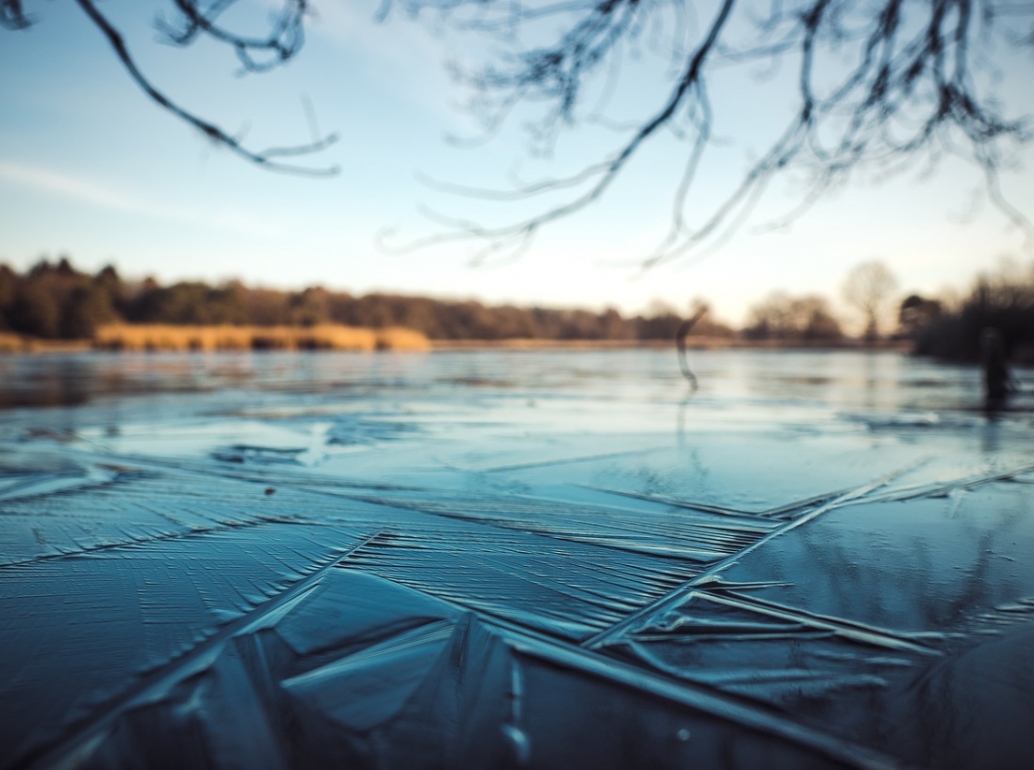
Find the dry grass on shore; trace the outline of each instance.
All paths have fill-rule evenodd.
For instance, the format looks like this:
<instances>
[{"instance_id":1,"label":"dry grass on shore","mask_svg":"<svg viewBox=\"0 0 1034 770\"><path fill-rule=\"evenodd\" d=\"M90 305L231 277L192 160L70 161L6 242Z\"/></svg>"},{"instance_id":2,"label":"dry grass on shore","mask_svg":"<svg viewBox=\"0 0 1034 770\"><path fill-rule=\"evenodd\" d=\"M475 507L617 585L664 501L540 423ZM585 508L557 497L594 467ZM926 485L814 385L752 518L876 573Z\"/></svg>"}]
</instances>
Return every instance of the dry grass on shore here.
<instances>
[{"instance_id":1,"label":"dry grass on shore","mask_svg":"<svg viewBox=\"0 0 1034 770\"><path fill-rule=\"evenodd\" d=\"M21 338L17 335L0 332L0 353L21 352L24 346Z\"/></svg>"},{"instance_id":2,"label":"dry grass on shore","mask_svg":"<svg viewBox=\"0 0 1034 770\"><path fill-rule=\"evenodd\" d=\"M81 352L91 349L91 342L87 340L42 339L6 332L0 332L0 354L21 353Z\"/></svg>"},{"instance_id":3,"label":"dry grass on shore","mask_svg":"<svg viewBox=\"0 0 1034 770\"><path fill-rule=\"evenodd\" d=\"M386 350L411 351L428 350L430 346L425 336L419 332L398 327L372 329L326 324L309 327L201 326L146 325L112 324L97 329L93 344L98 349L132 351L203 351L226 350L326 350L365 351Z\"/></svg>"}]
</instances>

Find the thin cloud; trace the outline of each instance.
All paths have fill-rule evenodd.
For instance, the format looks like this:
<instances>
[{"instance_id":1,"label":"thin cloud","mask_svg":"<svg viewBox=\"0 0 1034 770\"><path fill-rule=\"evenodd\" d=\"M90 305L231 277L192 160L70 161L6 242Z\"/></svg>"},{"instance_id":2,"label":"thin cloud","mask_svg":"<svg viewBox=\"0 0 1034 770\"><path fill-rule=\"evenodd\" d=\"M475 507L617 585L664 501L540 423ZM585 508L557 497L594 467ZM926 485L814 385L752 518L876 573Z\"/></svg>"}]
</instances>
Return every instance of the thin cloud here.
<instances>
[{"instance_id":1,"label":"thin cloud","mask_svg":"<svg viewBox=\"0 0 1034 770\"><path fill-rule=\"evenodd\" d=\"M204 213L164 206L135 197L130 197L96 183L40 167L0 160L0 181L19 186L27 187L117 212L166 220L262 237L276 237L283 234L281 230L261 224L248 217L231 212Z\"/></svg>"},{"instance_id":2,"label":"thin cloud","mask_svg":"<svg viewBox=\"0 0 1034 770\"><path fill-rule=\"evenodd\" d=\"M0 161L0 179L10 183L32 187L106 208L133 213L141 213L139 205L111 191L97 185L42 168Z\"/></svg>"}]
</instances>

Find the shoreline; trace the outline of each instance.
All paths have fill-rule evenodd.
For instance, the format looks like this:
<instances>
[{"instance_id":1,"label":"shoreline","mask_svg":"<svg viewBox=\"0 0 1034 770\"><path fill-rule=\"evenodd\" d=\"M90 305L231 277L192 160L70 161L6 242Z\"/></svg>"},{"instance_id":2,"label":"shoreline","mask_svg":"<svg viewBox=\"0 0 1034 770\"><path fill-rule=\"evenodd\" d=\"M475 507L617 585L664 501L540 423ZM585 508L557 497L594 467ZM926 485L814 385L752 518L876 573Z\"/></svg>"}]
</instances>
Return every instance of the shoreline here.
<instances>
[{"instance_id":1,"label":"shoreline","mask_svg":"<svg viewBox=\"0 0 1034 770\"><path fill-rule=\"evenodd\" d=\"M675 348L675 340L596 340L586 339L564 340L522 338L495 340L427 340L427 347L422 349L385 347L372 349L316 348L220 347L200 349L188 347L176 348L117 348L92 340L49 340L2 335L8 338L0 343L0 355L36 355L99 352L116 354L130 352L192 353L205 352L284 352L307 353L336 352L421 352L425 353L479 351L595 351L653 349L662 350ZM870 343L855 339L847 339L836 342L812 342L796 340L749 340L702 336L686 338L686 350L745 350L834 351L911 352L912 344L906 340L886 340Z\"/></svg>"},{"instance_id":2,"label":"shoreline","mask_svg":"<svg viewBox=\"0 0 1034 770\"><path fill-rule=\"evenodd\" d=\"M587 350L672 349L676 347L674 340L560 340L535 339L508 339L504 340L429 340L432 352L495 350ZM811 350L818 351L863 350L900 352L909 353L913 345L907 340L888 340L870 344L860 340L846 339L833 343L790 340L748 340L717 337L690 337L685 340L686 350L719 350L730 349L753 350Z\"/></svg>"}]
</instances>

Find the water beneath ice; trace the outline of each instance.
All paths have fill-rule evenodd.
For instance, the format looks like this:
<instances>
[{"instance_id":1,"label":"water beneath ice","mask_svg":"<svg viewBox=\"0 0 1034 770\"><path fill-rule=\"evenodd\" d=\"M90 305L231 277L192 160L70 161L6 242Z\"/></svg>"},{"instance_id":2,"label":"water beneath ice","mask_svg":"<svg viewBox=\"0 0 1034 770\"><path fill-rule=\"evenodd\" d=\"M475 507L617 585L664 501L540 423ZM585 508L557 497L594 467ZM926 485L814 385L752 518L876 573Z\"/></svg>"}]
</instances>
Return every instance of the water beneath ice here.
<instances>
[{"instance_id":1,"label":"water beneath ice","mask_svg":"<svg viewBox=\"0 0 1034 770\"><path fill-rule=\"evenodd\" d=\"M892 353L715 351L690 353L700 390L690 392L672 351L489 351L422 354L80 354L0 357L0 769L28 767L824 767L1026 767L1034 741L1034 372L1016 372L1025 389L1002 412L984 412L976 368L943 366Z\"/></svg>"}]
</instances>

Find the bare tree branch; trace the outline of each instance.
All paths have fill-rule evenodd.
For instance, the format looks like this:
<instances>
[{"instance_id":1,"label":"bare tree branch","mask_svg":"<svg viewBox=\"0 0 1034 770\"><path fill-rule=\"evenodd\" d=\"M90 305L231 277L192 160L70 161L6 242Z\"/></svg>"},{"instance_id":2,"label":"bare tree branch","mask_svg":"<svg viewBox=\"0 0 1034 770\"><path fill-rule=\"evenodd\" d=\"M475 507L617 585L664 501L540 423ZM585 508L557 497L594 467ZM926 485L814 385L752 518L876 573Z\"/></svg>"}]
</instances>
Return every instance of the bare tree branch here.
<instances>
[{"instance_id":1,"label":"bare tree branch","mask_svg":"<svg viewBox=\"0 0 1034 770\"><path fill-rule=\"evenodd\" d=\"M712 19L688 45L686 24L672 25L671 51L683 56L683 66L663 101L610 156L566 176L498 191L434 182L433 189L493 201L533 200L570 190L568 199L547 204L527 218L492 227L471 223L401 246L405 248L472 239L507 241L529 235L600 200L647 143L654 143L661 127L670 128L689 145L683 171L674 192L668 235L640 262L645 268L685 256L689 252L727 238L749 215L772 179L795 168L809 179L801 201L781 223L802 215L825 193L866 169L897 175L925 157L932 167L946 154L961 155L982 169L989 199L1010 222L1032 237L1034 228L1027 217L1004 198L998 183L1000 171L1013 153L1034 139L1031 116L1008 117L981 75L1000 55L1000 46L1031 46L1034 35L1015 35L1022 22L1034 21L1034 3L1003 3L992 0L769 0L763 10L749 0L715 0ZM583 97L594 77L603 79L603 101L609 100L615 71L621 67L622 46L667 13L681 19L689 5L683 0L576 0L530 3L518 0L394 0L411 15L432 12L456 29L516 40L516 31L546 17L551 23L530 36L537 41L557 29L550 43L525 49L517 42L479 69L459 73L460 80L473 90L472 108L494 131L518 103L541 106L541 118L529 129L533 153L550 148L558 133L580 119ZM686 210L701 162L711 147L715 116L707 95L709 79L717 70L760 64L770 68L784 60L796 68L796 108L782 131L727 196L693 212ZM597 103L584 120L607 122ZM1008 16L1008 30L996 21Z\"/></svg>"},{"instance_id":2,"label":"bare tree branch","mask_svg":"<svg viewBox=\"0 0 1034 770\"><path fill-rule=\"evenodd\" d=\"M804 172L808 180L801 202L781 223L802 215L825 193L865 170L897 175L925 158L931 168L945 155L961 155L981 168L989 201L1010 221L1030 236L1034 230L1026 215L1007 201L999 186L1000 173L1016 152L1034 138L1031 115L1007 116L985 76L1006 47L1034 47L1034 32L1025 31L1034 18L1034 3L993 0L710 0L711 19L700 26L696 16L709 6L681 0L384 0L376 18L384 20L395 7L414 17L430 17L458 31L490 36L498 45L484 66L454 69L456 78L472 90L471 108L485 126L482 141L490 140L521 105L540 111L529 127L532 154L550 154L558 136L579 120L622 128L605 115L626 57L645 46L675 65L671 85L606 156L567 175L494 190L424 179L432 189L497 202L542 201L537 214L491 227L455 217L431 217L444 230L403 248L466 240L484 241L481 256L528 244L536 232L559 219L579 213L604 197L633 160L668 131L689 145L673 193L669 230L640 264L649 267L722 242L749 216L772 180L789 171ZM699 169L713 146L716 116L708 92L714 73L737 67L774 70L783 62L796 70L793 114L729 193L703 204L693 203ZM171 0L171 19L157 20L166 42L185 47L203 37L231 47L245 72L263 72L292 59L302 47L310 0L281 0L265 35L244 35L224 26L223 17L237 0ZM117 28L99 11L96 0L75 1L106 37L125 69L150 99L244 159L270 169L325 176L337 170L283 164L282 159L320 152L337 139L314 132L311 143L253 151L220 127L173 102L141 72ZM17 31L31 25L22 0L0 0L0 26ZM597 77L604 86L591 96Z\"/></svg>"},{"instance_id":3,"label":"bare tree branch","mask_svg":"<svg viewBox=\"0 0 1034 770\"><path fill-rule=\"evenodd\" d=\"M216 23L219 16L236 2L236 0L213 0L207 8L202 9L196 0L171 0L182 15L178 22L167 22L160 17L157 22L158 27L167 37L169 41L177 45L188 45L203 34L233 47L245 70L251 72L263 72L278 66L294 56L304 44L304 18L309 13L307 0L285 0L284 5L277 14L266 37L259 38L242 35L228 30ZM271 57L265 62L260 62L253 57L256 52Z\"/></svg>"},{"instance_id":4,"label":"bare tree branch","mask_svg":"<svg viewBox=\"0 0 1034 770\"><path fill-rule=\"evenodd\" d=\"M22 5L21 0L3 0L0 3L0 26L10 30L19 30L28 28L32 23L31 19L25 14Z\"/></svg>"},{"instance_id":5,"label":"bare tree branch","mask_svg":"<svg viewBox=\"0 0 1034 770\"><path fill-rule=\"evenodd\" d=\"M266 37L257 38L236 34L219 25L216 20L237 0L213 0L206 5L196 0L172 0L180 17L178 25L159 19L158 26L172 44L187 46L203 35L232 47L246 71L263 72L286 61L296 54L303 42L303 22L308 10L308 0L286 0L276 16ZM152 83L136 63L122 34L99 9L95 0L74 0L107 40L123 67L134 81L153 102L198 130L209 139L249 162L270 170L294 174L322 177L337 175L338 167L313 167L284 163L280 159L306 156L321 152L338 141L337 134L313 135L311 142L291 146L273 147L258 151L245 147L241 141L213 122L205 119L179 105ZM24 12L21 0L0 0L0 25L12 30L25 30L33 23ZM264 62L255 58L256 53L269 56ZM309 107L310 125L314 125Z\"/></svg>"}]
</instances>

